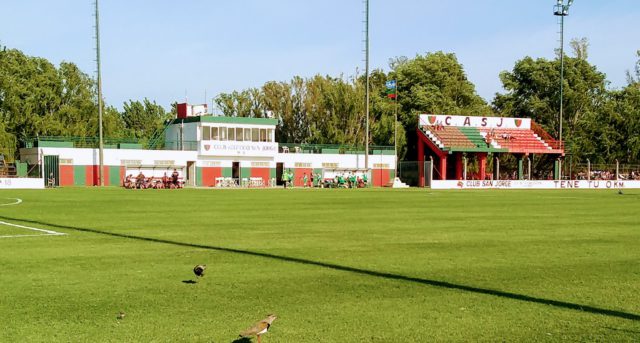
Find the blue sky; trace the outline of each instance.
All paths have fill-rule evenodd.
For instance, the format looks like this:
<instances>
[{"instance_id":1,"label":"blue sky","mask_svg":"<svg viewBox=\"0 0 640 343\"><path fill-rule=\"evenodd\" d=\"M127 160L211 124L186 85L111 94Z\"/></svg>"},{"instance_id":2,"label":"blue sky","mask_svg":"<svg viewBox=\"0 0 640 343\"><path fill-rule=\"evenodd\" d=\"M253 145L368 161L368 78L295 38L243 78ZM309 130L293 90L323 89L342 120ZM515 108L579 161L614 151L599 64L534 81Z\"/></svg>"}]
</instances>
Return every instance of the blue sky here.
<instances>
[{"instance_id":1,"label":"blue sky","mask_svg":"<svg viewBox=\"0 0 640 343\"><path fill-rule=\"evenodd\" d=\"M318 74L350 76L363 71L363 4L361 0L272 0L239 0L235 1L203 0L172 1L168 0L103 0L100 4L104 94L108 104L121 108L125 100L149 98L166 107L173 101L183 101L186 93L190 103L201 103L219 93L259 86L270 80L285 81L296 75L308 77ZM552 15L554 0L464 0L452 1L408 0L387 1L371 0L371 67L388 69L388 59L395 56L413 56L439 50L455 53L480 95L488 101L502 89L498 76L500 71L512 69L515 61L526 56L552 58L559 41L557 18ZM75 63L92 76L95 69L93 43L93 1L2 0L0 8L0 44L19 49L30 55L44 57L57 64L63 60ZM565 39L586 37L590 40L589 61L606 74L612 89L625 86L625 71L634 67L636 49L640 49L640 0L576 0L565 23Z\"/></svg>"}]
</instances>

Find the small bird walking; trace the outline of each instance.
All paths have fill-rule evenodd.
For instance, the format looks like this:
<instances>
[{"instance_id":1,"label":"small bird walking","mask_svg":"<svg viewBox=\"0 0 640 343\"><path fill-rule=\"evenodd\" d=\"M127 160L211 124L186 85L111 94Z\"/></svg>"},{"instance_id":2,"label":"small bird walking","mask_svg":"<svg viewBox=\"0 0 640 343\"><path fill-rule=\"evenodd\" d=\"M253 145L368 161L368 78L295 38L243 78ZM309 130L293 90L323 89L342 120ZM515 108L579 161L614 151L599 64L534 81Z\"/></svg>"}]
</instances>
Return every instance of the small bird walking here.
<instances>
[{"instance_id":1,"label":"small bird walking","mask_svg":"<svg viewBox=\"0 0 640 343\"><path fill-rule=\"evenodd\" d=\"M273 314L269 314L266 318L258 322L251 327L240 333L240 337L244 337L255 336L257 337L257 343L261 343L261 335L265 334L268 330L275 319L277 319L277 316Z\"/></svg>"},{"instance_id":2,"label":"small bird walking","mask_svg":"<svg viewBox=\"0 0 640 343\"><path fill-rule=\"evenodd\" d=\"M122 311L120 311L117 315L117 319L120 320L124 319L126 315L126 313Z\"/></svg>"},{"instance_id":3,"label":"small bird walking","mask_svg":"<svg viewBox=\"0 0 640 343\"><path fill-rule=\"evenodd\" d=\"M204 276L205 271L207 267L206 265L196 265L193 270L193 271L196 276L196 283L199 279L199 278Z\"/></svg>"}]
</instances>

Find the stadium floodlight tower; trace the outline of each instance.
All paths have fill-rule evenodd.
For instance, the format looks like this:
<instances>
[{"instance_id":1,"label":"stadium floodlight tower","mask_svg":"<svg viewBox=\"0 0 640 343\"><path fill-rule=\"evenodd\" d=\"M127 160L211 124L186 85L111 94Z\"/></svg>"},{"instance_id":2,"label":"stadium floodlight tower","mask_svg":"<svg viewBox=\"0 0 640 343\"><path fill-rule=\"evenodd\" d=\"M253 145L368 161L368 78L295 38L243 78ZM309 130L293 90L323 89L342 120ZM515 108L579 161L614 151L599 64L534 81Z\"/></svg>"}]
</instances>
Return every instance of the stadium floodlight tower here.
<instances>
[{"instance_id":1,"label":"stadium floodlight tower","mask_svg":"<svg viewBox=\"0 0 640 343\"><path fill-rule=\"evenodd\" d=\"M104 186L104 174L103 176L104 156L103 131L103 113L102 90L101 65L100 58L100 45L99 22L99 7L98 0L95 0L95 31L96 55L97 93L97 99L99 130L99 169L98 173L99 181L99 186Z\"/></svg>"},{"instance_id":2,"label":"stadium floodlight tower","mask_svg":"<svg viewBox=\"0 0 640 343\"><path fill-rule=\"evenodd\" d=\"M559 142L563 146L562 142L563 126L563 90L564 68L564 50L563 52L564 44L564 17L568 15L569 9L573 3L574 0L569 0L565 5L565 0L557 0L557 3L554 7L554 15L560 17L560 59L561 63L560 78L560 102L559 125ZM559 167L560 178L562 178L562 162Z\"/></svg>"}]
</instances>

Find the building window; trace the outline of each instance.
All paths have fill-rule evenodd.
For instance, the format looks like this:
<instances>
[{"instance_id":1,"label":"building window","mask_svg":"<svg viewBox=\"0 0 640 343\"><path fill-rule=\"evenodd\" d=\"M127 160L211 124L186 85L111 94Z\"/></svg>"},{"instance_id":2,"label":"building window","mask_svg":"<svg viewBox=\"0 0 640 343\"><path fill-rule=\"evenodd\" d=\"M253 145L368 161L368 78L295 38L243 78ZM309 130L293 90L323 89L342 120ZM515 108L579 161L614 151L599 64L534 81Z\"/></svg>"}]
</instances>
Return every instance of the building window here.
<instances>
[{"instance_id":1,"label":"building window","mask_svg":"<svg viewBox=\"0 0 640 343\"><path fill-rule=\"evenodd\" d=\"M235 141L235 128L228 128L227 131L228 132L227 137L229 141Z\"/></svg>"},{"instance_id":2,"label":"building window","mask_svg":"<svg viewBox=\"0 0 640 343\"><path fill-rule=\"evenodd\" d=\"M221 127L219 128L220 136L220 141L226 141L227 139L227 131L226 127Z\"/></svg>"},{"instance_id":3,"label":"building window","mask_svg":"<svg viewBox=\"0 0 640 343\"><path fill-rule=\"evenodd\" d=\"M219 131L218 127L211 127L211 139L214 140L219 140Z\"/></svg>"},{"instance_id":4,"label":"building window","mask_svg":"<svg viewBox=\"0 0 640 343\"><path fill-rule=\"evenodd\" d=\"M263 142L267 142L267 130L265 129L260 129L260 141Z\"/></svg>"},{"instance_id":5,"label":"building window","mask_svg":"<svg viewBox=\"0 0 640 343\"><path fill-rule=\"evenodd\" d=\"M203 126L202 129L202 140L211 140L211 128L208 126Z\"/></svg>"},{"instance_id":6,"label":"building window","mask_svg":"<svg viewBox=\"0 0 640 343\"><path fill-rule=\"evenodd\" d=\"M154 165L159 166L171 166L175 165L175 161L173 160L154 160Z\"/></svg>"},{"instance_id":7,"label":"building window","mask_svg":"<svg viewBox=\"0 0 640 343\"><path fill-rule=\"evenodd\" d=\"M243 141L243 129L241 128L236 128L236 140L239 141Z\"/></svg>"},{"instance_id":8,"label":"building window","mask_svg":"<svg viewBox=\"0 0 640 343\"><path fill-rule=\"evenodd\" d=\"M247 128L245 128L244 131L244 141L248 141L247 142L251 141L251 129Z\"/></svg>"},{"instance_id":9,"label":"building window","mask_svg":"<svg viewBox=\"0 0 640 343\"><path fill-rule=\"evenodd\" d=\"M273 142L275 141L274 136L274 130L272 129L267 129L267 136L268 142Z\"/></svg>"},{"instance_id":10,"label":"building window","mask_svg":"<svg viewBox=\"0 0 640 343\"><path fill-rule=\"evenodd\" d=\"M255 142L259 142L259 129L257 128L252 128L252 141Z\"/></svg>"},{"instance_id":11,"label":"building window","mask_svg":"<svg viewBox=\"0 0 640 343\"><path fill-rule=\"evenodd\" d=\"M142 160L123 160L125 159L121 160L121 165L126 166L139 166L142 164Z\"/></svg>"}]
</instances>

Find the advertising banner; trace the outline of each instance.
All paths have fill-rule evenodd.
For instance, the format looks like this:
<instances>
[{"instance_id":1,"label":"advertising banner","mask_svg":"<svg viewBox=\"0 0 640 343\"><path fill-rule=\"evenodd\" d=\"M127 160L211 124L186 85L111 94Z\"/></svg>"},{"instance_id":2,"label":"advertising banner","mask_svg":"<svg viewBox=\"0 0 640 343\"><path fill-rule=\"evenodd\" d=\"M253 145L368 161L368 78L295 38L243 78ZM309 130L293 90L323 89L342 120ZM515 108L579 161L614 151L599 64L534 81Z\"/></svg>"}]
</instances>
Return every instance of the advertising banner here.
<instances>
[{"instance_id":1,"label":"advertising banner","mask_svg":"<svg viewBox=\"0 0 640 343\"><path fill-rule=\"evenodd\" d=\"M612 180L565 180L561 181L557 180L488 180L483 181L479 180L468 180L464 181L446 180L433 180L431 186L432 189L636 189L640 188L640 181Z\"/></svg>"},{"instance_id":2,"label":"advertising banner","mask_svg":"<svg viewBox=\"0 0 640 343\"><path fill-rule=\"evenodd\" d=\"M246 156L269 157L274 157L278 152L278 143L270 142L244 142L230 141L226 142L222 141L202 141L200 144L199 154L209 156Z\"/></svg>"},{"instance_id":3,"label":"advertising banner","mask_svg":"<svg viewBox=\"0 0 640 343\"><path fill-rule=\"evenodd\" d=\"M531 119L523 118L491 117L467 116L439 115L427 114L421 114L419 118L419 126L433 126L437 125L442 126L473 127L480 128L525 129L531 129Z\"/></svg>"},{"instance_id":4,"label":"advertising banner","mask_svg":"<svg viewBox=\"0 0 640 343\"><path fill-rule=\"evenodd\" d=\"M44 180L39 178L0 178L0 189L44 189Z\"/></svg>"}]
</instances>

